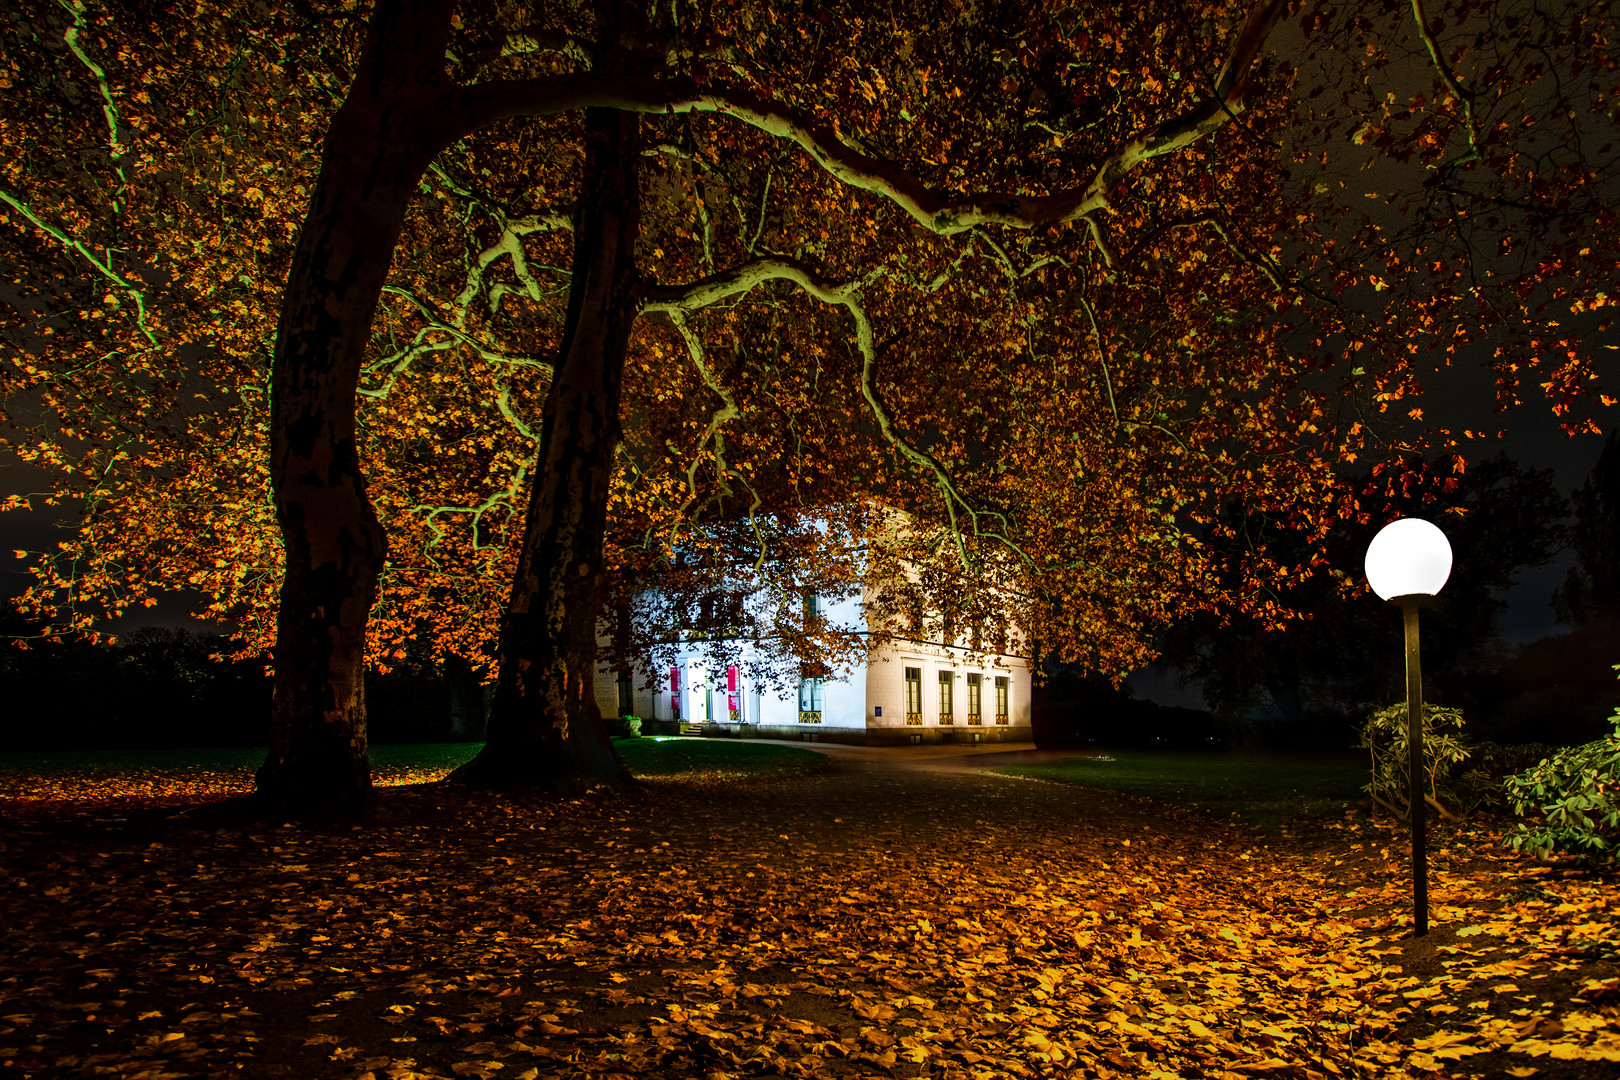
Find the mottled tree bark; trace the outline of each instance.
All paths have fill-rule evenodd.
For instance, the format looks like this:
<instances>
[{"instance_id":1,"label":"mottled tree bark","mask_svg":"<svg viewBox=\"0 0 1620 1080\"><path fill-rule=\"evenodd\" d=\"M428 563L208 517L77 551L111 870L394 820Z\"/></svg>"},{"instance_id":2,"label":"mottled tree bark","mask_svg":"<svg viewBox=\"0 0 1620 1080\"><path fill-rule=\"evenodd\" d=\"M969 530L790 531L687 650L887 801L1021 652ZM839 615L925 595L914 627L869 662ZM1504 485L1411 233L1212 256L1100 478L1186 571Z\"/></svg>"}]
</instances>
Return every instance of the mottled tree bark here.
<instances>
[{"instance_id":1,"label":"mottled tree bark","mask_svg":"<svg viewBox=\"0 0 1620 1080\"><path fill-rule=\"evenodd\" d=\"M500 671L484 750L449 779L479 786L573 792L601 784L624 785L629 778L609 744L595 697L596 636L608 494L618 439L622 372L631 331L639 306L633 250L639 227L637 117L629 113L589 108L585 115L585 168L576 218L572 278L561 355L543 411L541 437L518 569L499 643Z\"/></svg>"},{"instance_id":2,"label":"mottled tree bark","mask_svg":"<svg viewBox=\"0 0 1620 1080\"><path fill-rule=\"evenodd\" d=\"M375 11L354 86L327 133L319 177L297 243L278 324L272 374L271 469L274 502L285 545L286 566L277 623L272 740L269 755L258 773L255 800L274 813L361 809L371 797L362 676L366 624L386 555L386 539L367 497L356 441L356 388L372 320L410 198L424 170L446 138L444 54L450 28L451 0L384 0Z\"/></svg>"}]
</instances>

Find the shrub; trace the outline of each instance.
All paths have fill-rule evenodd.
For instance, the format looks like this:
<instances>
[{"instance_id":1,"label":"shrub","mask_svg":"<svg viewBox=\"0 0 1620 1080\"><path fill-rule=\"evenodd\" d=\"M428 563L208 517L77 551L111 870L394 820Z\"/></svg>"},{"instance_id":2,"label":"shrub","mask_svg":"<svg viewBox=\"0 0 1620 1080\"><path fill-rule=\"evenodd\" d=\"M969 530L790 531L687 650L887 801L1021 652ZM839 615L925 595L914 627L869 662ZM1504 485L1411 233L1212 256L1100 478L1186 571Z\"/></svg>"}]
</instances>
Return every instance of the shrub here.
<instances>
[{"instance_id":1,"label":"shrub","mask_svg":"<svg viewBox=\"0 0 1620 1080\"><path fill-rule=\"evenodd\" d=\"M1372 780L1364 789L1376 803L1403 819L1409 816L1408 741L1407 705L1402 703L1375 710L1368 718L1362 730L1361 745L1369 750L1372 761ZM1423 707L1422 732L1427 789L1424 799L1445 817L1455 819L1459 811L1467 808L1451 780L1454 769L1469 757L1472 749L1460 735L1464 720L1459 710L1425 703Z\"/></svg>"},{"instance_id":2,"label":"shrub","mask_svg":"<svg viewBox=\"0 0 1620 1080\"><path fill-rule=\"evenodd\" d=\"M632 715L627 715L619 718L618 729L621 736L633 738L641 737L642 719Z\"/></svg>"},{"instance_id":3,"label":"shrub","mask_svg":"<svg viewBox=\"0 0 1620 1080\"><path fill-rule=\"evenodd\" d=\"M1616 858L1615 842L1620 839L1620 706L1613 715L1614 732L1596 741L1556 751L1536 765L1506 779L1505 792L1515 814L1521 817L1534 807L1540 814L1541 821L1521 822L1502 840L1506 846L1545 858L1557 851L1571 852L1592 863L1608 862Z\"/></svg>"},{"instance_id":4,"label":"shrub","mask_svg":"<svg viewBox=\"0 0 1620 1080\"><path fill-rule=\"evenodd\" d=\"M1456 781L1456 789L1460 803L1468 809L1482 807L1490 811L1506 811L1509 807L1505 790L1507 779L1555 753L1558 747L1542 743L1503 744L1491 741L1483 741L1472 746L1467 767Z\"/></svg>"}]
</instances>

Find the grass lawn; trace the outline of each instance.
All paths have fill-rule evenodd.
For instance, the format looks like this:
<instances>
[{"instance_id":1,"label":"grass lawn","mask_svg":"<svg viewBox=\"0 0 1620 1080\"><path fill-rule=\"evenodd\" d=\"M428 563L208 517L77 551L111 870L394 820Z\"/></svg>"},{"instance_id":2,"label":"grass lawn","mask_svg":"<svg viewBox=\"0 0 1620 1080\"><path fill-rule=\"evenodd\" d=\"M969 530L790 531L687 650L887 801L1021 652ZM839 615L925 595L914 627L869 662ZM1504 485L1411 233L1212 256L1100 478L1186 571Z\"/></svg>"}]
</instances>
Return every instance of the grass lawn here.
<instances>
[{"instance_id":1,"label":"grass lawn","mask_svg":"<svg viewBox=\"0 0 1620 1080\"><path fill-rule=\"evenodd\" d=\"M828 756L811 750L730 739L645 737L633 739L614 739L614 746L632 773L639 777L751 779L798 775L823 770L831 762Z\"/></svg>"},{"instance_id":2,"label":"grass lawn","mask_svg":"<svg viewBox=\"0 0 1620 1080\"><path fill-rule=\"evenodd\" d=\"M263 748L198 748L190 749L20 752L0 753L0 798L88 800L122 797L184 798L245 794L251 790L253 774L265 757ZM614 745L634 777L663 780L763 779L811 773L827 766L828 758L811 750L730 740L652 737L614 740ZM478 743L371 745L370 756L375 783L388 786L435 781L471 758L483 747Z\"/></svg>"},{"instance_id":3,"label":"grass lawn","mask_svg":"<svg viewBox=\"0 0 1620 1080\"><path fill-rule=\"evenodd\" d=\"M1298 821L1337 815L1365 798L1360 789L1370 779L1366 759L1349 755L1293 755L1261 752L1175 753L1124 750L1100 752L1098 756L1051 763L999 767L997 772L1112 790L1197 809L1270 831Z\"/></svg>"}]
</instances>

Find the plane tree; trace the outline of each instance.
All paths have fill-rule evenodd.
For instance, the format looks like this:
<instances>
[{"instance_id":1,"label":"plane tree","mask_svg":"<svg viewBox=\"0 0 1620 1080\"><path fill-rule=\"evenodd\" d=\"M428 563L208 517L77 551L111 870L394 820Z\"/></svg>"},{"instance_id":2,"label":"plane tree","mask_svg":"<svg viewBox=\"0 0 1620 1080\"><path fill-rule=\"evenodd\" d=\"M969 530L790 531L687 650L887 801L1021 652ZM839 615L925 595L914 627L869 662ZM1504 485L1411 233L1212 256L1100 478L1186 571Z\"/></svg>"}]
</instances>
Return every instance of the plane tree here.
<instances>
[{"instance_id":1,"label":"plane tree","mask_svg":"<svg viewBox=\"0 0 1620 1080\"><path fill-rule=\"evenodd\" d=\"M1335 469L1411 445L1423 436L1385 422L1419 391L1423 357L1495 333L1502 372L1549 369L1548 390L1575 417L1595 396L1588 353L1550 361L1534 307L1479 330L1480 299L1595 303L1590 268L1613 256L1599 228L1581 261L1515 277L1427 258L1437 237L1478 246L1470 199L1497 198L1479 174L1494 169L1536 187L1520 133L1486 118L1558 103L1521 65L1483 88L1445 47L1368 58L1366 70L1468 91L1381 113L1375 131L1361 82L1321 59L1349 39L1447 38L1421 5L1344 18L1325 6L1279 28L1281 4L1154 10L868 12L862 5L550 8L452 13L448 4L381 3L363 24L346 9L260 35L261 52L232 59L223 109L175 63L140 136L152 145L139 208L112 205L123 168L114 112L139 80L87 47L27 54L105 90L60 103L56 117L114 133L75 164L94 183L51 187L59 161L13 168L18 256L71 290L117 234L126 296L149 266L169 320L223 276L208 243L263 228L236 279L286 282L273 364L265 364L273 298L242 299L240 338L224 336L217 303L197 303L189 337L237 365L224 371L170 370L164 407L54 399L38 414L76 418L58 450L89 510L70 557L47 564L55 596L123 598L182 576L277 647L277 737L261 786L278 804L338 804L366 797L360 668L419 632L494 662L501 674L490 749L465 779L565 787L619 775L591 720L601 583L622 598L656 577L670 597L734 568L801 574L835 556L834 584L865 574L911 584L888 599L1018 631L1042 650L1121 672L1150 656L1154 626L1187 609L1240 610L1271 624L1290 614L1263 585L1306 570L1348 499ZM1286 519L1310 541L1297 561L1258 551L1237 579L1218 572L1197 533L1230 498ZM1574 241L1530 226L1576 219L1592 186L1569 185L1490 227L1540 251ZM1369 147L1389 163L1387 222L1351 212L1344 149ZM216 229L187 231L195 204L247 173L255 181ZM108 382L124 377L147 315L102 318L133 343L98 354ZM1600 68L1575 16L1530 31ZM133 59L154 43L106 18L95 45ZM149 449L139 462L96 447L119 422ZM228 388L202 413L179 404L205 373ZM55 354L20 384L80 385ZM1576 85L1591 131L1607 120L1599 81ZM1284 63L1261 52L1271 35L1296 33L1309 47ZM235 107L241 122L233 138L197 118ZM59 329L96 350L94 321ZM1419 214L1392 198L1401 185L1425 198ZM816 517L860 542L830 544ZM296 246L285 228L308 195ZM1482 33L1464 17L1451 41Z\"/></svg>"}]
</instances>

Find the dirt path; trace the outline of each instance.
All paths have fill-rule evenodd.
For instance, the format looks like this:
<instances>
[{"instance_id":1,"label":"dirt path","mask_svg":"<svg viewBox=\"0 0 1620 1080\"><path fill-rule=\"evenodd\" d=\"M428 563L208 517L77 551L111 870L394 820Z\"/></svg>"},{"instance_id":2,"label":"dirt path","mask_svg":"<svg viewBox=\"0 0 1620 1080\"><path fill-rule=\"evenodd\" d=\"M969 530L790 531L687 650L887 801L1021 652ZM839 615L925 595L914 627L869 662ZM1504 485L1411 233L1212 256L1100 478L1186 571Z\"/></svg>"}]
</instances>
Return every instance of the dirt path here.
<instances>
[{"instance_id":1,"label":"dirt path","mask_svg":"<svg viewBox=\"0 0 1620 1080\"><path fill-rule=\"evenodd\" d=\"M1376 910L1353 922L1342 893L1298 857L1285 861L1205 819L1086 789L988 774L946 754L878 761L841 753L821 777L755 784L650 782L631 798L534 805L431 787L389 791L385 820L362 829L228 828L204 815L103 814L13 821L4 842L8 884L0 898L0 1076L352 1078L853 1076L985 1078L1012 1076L1398 1076L1412 1057L1379 1003L1391 994Z\"/></svg>"}]
</instances>

